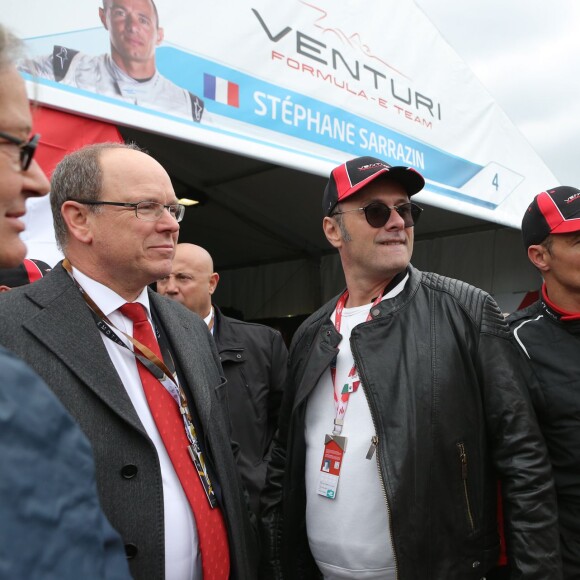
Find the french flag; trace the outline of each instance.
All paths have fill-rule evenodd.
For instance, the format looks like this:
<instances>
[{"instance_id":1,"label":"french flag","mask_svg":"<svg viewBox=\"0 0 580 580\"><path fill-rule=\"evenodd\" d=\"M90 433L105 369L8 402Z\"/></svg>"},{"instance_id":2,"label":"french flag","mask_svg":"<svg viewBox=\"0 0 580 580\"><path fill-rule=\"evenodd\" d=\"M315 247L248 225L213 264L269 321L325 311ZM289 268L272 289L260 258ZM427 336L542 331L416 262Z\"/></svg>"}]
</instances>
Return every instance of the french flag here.
<instances>
[{"instance_id":1,"label":"french flag","mask_svg":"<svg viewBox=\"0 0 580 580\"><path fill-rule=\"evenodd\" d=\"M204 97L207 99L213 100L220 103L239 108L239 85L222 78L205 73L204 74Z\"/></svg>"}]
</instances>

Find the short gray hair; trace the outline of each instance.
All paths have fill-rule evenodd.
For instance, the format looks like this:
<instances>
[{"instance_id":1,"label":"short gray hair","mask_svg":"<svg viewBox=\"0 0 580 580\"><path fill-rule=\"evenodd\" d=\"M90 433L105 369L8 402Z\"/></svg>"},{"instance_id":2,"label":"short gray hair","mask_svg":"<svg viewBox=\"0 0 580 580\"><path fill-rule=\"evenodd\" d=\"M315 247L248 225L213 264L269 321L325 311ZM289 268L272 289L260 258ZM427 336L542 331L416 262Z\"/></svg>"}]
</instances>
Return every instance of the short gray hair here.
<instances>
[{"instance_id":1,"label":"short gray hair","mask_svg":"<svg viewBox=\"0 0 580 580\"><path fill-rule=\"evenodd\" d=\"M343 219L343 213L340 212L340 205L337 205L334 210L338 213L331 214L329 217L333 218L338 224L341 233L342 239L346 242L352 241L351 236L347 229Z\"/></svg>"},{"instance_id":2,"label":"short gray hair","mask_svg":"<svg viewBox=\"0 0 580 580\"><path fill-rule=\"evenodd\" d=\"M111 142L106 142L86 146L65 156L56 167L52 176L50 198L56 241L59 248L64 252L68 239L68 231L61 213L61 208L64 202L70 200L99 201L102 191L103 174L100 160L101 154L105 151L115 149L126 149L138 151L143 151L137 145ZM87 206L91 212L98 213L102 209L98 206Z\"/></svg>"},{"instance_id":3,"label":"short gray hair","mask_svg":"<svg viewBox=\"0 0 580 580\"><path fill-rule=\"evenodd\" d=\"M0 70L3 70L11 66L15 66L15 64L23 54L24 50L24 46L21 40L14 35L4 26L0 23Z\"/></svg>"}]
</instances>

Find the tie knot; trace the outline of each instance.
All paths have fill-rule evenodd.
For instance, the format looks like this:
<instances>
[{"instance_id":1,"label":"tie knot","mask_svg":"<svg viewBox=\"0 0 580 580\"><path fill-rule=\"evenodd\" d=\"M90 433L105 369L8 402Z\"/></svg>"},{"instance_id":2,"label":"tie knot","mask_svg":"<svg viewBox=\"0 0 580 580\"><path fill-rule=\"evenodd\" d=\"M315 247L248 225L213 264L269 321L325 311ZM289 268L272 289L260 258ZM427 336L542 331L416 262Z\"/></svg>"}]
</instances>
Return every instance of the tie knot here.
<instances>
[{"instance_id":1,"label":"tie knot","mask_svg":"<svg viewBox=\"0 0 580 580\"><path fill-rule=\"evenodd\" d=\"M147 321L147 315L145 307L139 303L126 303L119 309L122 314L136 323Z\"/></svg>"}]
</instances>

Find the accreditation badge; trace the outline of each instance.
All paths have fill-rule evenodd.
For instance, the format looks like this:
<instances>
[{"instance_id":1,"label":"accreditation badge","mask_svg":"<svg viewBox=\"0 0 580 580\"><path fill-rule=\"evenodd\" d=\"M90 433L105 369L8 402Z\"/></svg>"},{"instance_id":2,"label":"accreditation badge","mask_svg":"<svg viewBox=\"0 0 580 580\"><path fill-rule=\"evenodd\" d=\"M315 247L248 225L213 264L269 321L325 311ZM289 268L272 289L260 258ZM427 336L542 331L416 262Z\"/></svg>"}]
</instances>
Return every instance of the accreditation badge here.
<instances>
[{"instance_id":1,"label":"accreditation badge","mask_svg":"<svg viewBox=\"0 0 580 580\"><path fill-rule=\"evenodd\" d=\"M344 455L346 449L347 437L327 434L325 438L324 450L320 472L317 493L330 499L335 499Z\"/></svg>"}]
</instances>

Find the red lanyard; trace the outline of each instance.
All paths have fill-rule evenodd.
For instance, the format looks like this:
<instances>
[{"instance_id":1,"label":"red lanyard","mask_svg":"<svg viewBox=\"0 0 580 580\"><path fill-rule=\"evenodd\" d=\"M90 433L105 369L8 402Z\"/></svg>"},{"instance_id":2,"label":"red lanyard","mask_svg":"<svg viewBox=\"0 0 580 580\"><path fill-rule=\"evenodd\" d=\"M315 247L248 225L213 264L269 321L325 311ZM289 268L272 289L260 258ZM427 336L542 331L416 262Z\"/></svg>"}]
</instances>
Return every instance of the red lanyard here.
<instances>
[{"instance_id":1,"label":"red lanyard","mask_svg":"<svg viewBox=\"0 0 580 580\"><path fill-rule=\"evenodd\" d=\"M336 377L336 357L332 362L330 368L333 385L334 397L336 412L334 423L333 435L340 435L345 415L348 405L350 394L357 391L360 383L355 363L348 374L348 381L343 385L337 384ZM340 333L342 318L342 314L349 295L347 289L339 299L336 306L335 321L335 329ZM365 323L372 319L371 314L372 308L382 300L384 289L371 304Z\"/></svg>"}]
</instances>

